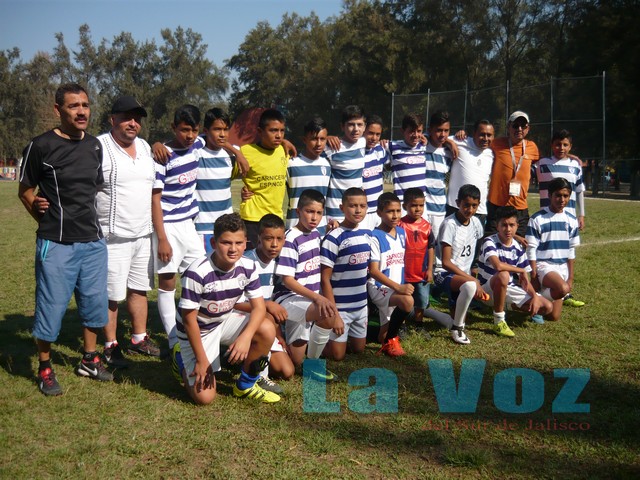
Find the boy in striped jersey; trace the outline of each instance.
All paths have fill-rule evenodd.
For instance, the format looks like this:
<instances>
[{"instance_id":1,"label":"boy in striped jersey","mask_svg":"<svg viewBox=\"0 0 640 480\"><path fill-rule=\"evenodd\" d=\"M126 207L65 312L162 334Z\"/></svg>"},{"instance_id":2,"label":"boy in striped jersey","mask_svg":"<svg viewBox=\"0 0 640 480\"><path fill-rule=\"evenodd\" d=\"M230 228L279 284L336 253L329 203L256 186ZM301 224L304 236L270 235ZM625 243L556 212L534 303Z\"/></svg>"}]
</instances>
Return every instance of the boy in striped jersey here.
<instances>
[{"instance_id":1,"label":"boy in striped jersey","mask_svg":"<svg viewBox=\"0 0 640 480\"><path fill-rule=\"evenodd\" d=\"M381 220L378 214L378 199L384 191L384 178L383 173L385 165L389 162L389 155L387 151L380 143L381 136L383 129L382 119L376 115L368 115L364 136L366 141L365 162L363 172L363 189L367 197L368 205L367 215L362 224L363 228L372 230L379 225Z\"/></svg>"},{"instance_id":2,"label":"boy in striped jersey","mask_svg":"<svg viewBox=\"0 0 640 480\"><path fill-rule=\"evenodd\" d=\"M339 310L327 347L328 356L339 362L345 358L348 339L351 353L363 353L366 343L367 317L367 273L371 251L371 234L369 230L359 228L367 213L367 198L362 188L349 188L344 192L340 208L344 215L344 220L323 239L320 258L322 294Z\"/></svg>"},{"instance_id":3,"label":"boy in striped jersey","mask_svg":"<svg viewBox=\"0 0 640 480\"><path fill-rule=\"evenodd\" d=\"M274 290L274 300L286 309L288 315L285 325L287 346L294 365L301 366L306 356L312 359L318 359L328 341L338 313L335 304L320 294L320 236L316 228L323 215L325 198L316 190L304 190L300 196L298 203L298 224L286 233L285 244L280 255L276 269L276 274L279 278ZM325 380L334 380L334 375L327 371Z\"/></svg>"},{"instance_id":4,"label":"boy in striped jersey","mask_svg":"<svg viewBox=\"0 0 640 480\"><path fill-rule=\"evenodd\" d=\"M553 301L553 310L549 316L549 320L559 320L564 297L571 292L574 277L575 247L580 244L579 230L577 219L571 214L564 211L571 196L571 184L563 177L553 179L548 185L549 197L550 201L549 206L542 209L532 216L529 221L526 234L527 248L527 254L532 270L531 278L534 286L542 290L542 295Z\"/></svg>"},{"instance_id":5,"label":"boy in striped jersey","mask_svg":"<svg viewBox=\"0 0 640 480\"><path fill-rule=\"evenodd\" d=\"M572 136L567 130L560 130L553 133L551 144L553 153L552 157L541 159L535 166L539 185L540 201L540 209L549 206L548 183L555 178L561 177L566 179L570 184L572 189L571 196L564 210L577 218L580 231L584 229L585 205L584 195L585 187L583 180L581 160L570 154L572 146ZM565 305L576 307L584 306L586 302L573 298L570 293L564 300ZM578 209L580 215L576 214Z\"/></svg>"},{"instance_id":6,"label":"boy in striped jersey","mask_svg":"<svg viewBox=\"0 0 640 480\"><path fill-rule=\"evenodd\" d=\"M367 289L370 297L379 310L380 314L380 325L379 340L382 345L380 352L393 357L405 355L398 334L402 324L412 312L414 303L412 295L414 291L413 285L404 283L404 268L406 244L406 237L403 228L397 228L401 218L401 203L397 196L389 191L381 195L378 200L377 214L381 221L380 225L372 231L371 246L371 257L369 265L370 277L367 284Z\"/></svg>"},{"instance_id":7,"label":"boy in striped jersey","mask_svg":"<svg viewBox=\"0 0 640 480\"><path fill-rule=\"evenodd\" d=\"M198 162L198 167L195 194L198 204L198 213L195 219L196 230L203 240L203 245L208 255L212 252L211 241L213 234L213 227L217 218L226 213L233 213L231 194L231 181L234 162L229 152L229 146L227 141L230 124L230 116L218 108L212 108L206 112L204 120L205 146L195 151ZM241 155L239 151L235 151Z\"/></svg>"},{"instance_id":8,"label":"boy in striped jersey","mask_svg":"<svg viewBox=\"0 0 640 480\"><path fill-rule=\"evenodd\" d=\"M179 305L183 315L177 324L178 337L183 365L182 374L186 390L195 402L202 405L211 403L216 397L216 381L214 373L220 370L220 344L229 346L226 355L230 364L242 363L241 373L233 388L233 395L240 398L249 398L271 404L281 399L277 394L262 389L257 383L261 371L268 363L267 355L275 337L275 326L267 316L257 271L254 262L242 256L246 246L246 227L238 214L225 214L217 219L214 228L214 253L210 256L203 256L188 267L182 277L182 292ZM242 313L233 309L242 295L248 298L251 306L250 313Z\"/></svg>"},{"instance_id":9,"label":"boy in striped jersey","mask_svg":"<svg viewBox=\"0 0 640 480\"><path fill-rule=\"evenodd\" d=\"M327 131L326 124L322 118L315 117L304 125L304 131L303 142L305 146L304 152L290 160L287 169L287 190L289 202L286 221L287 229L291 229L298 223L297 210L298 201L302 192L307 189L315 190L326 197L331 173L331 167L329 161L323 155L327 141ZM323 216L317 228L322 237L326 230L326 217Z\"/></svg>"},{"instance_id":10,"label":"boy in striped jersey","mask_svg":"<svg viewBox=\"0 0 640 480\"><path fill-rule=\"evenodd\" d=\"M499 336L511 337L516 336L507 324L505 317L505 304L512 309L528 312L532 315L540 314L545 315L551 312L552 306L549 301L536 293L528 278L531 267L527 258L525 250L514 238L518 227L517 212L514 206L499 207L496 212L497 233L485 238L479 260L479 275L480 283L490 298L484 302L493 305L494 330Z\"/></svg>"},{"instance_id":11,"label":"boy in striped jersey","mask_svg":"<svg viewBox=\"0 0 640 480\"><path fill-rule=\"evenodd\" d=\"M404 192L410 188L419 188L423 193L425 190L425 164L426 160L425 151L426 146L423 140L423 121L417 114L413 113L407 115L403 118L402 125L403 140L391 142L390 147L391 165L395 195L404 203Z\"/></svg>"},{"instance_id":12,"label":"boy in striped jersey","mask_svg":"<svg viewBox=\"0 0 640 480\"><path fill-rule=\"evenodd\" d=\"M326 213L327 221L335 220L339 222L345 218L340 208L343 193L351 187L361 188L365 158L366 141L363 137L365 129L365 116L363 111L359 106L351 105L344 108L342 113L341 126L343 133L338 150L327 146L325 152L331 166L331 175L326 200Z\"/></svg>"},{"instance_id":13,"label":"boy in striped jersey","mask_svg":"<svg viewBox=\"0 0 640 480\"><path fill-rule=\"evenodd\" d=\"M192 262L204 256L205 250L195 227L193 220L198 213L198 204L194 194L198 167L197 150L202 147L202 140L199 136L200 113L197 107L190 105L184 105L176 110L172 126L175 138L166 145L170 151L169 161L164 165L156 163L156 178L152 193L153 246L155 257L155 270L158 275L158 305L159 315L168 336L169 348L172 349L177 342L176 331L175 274L184 272Z\"/></svg>"},{"instance_id":14,"label":"boy in striped jersey","mask_svg":"<svg viewBox=\"0 0 640 480\"><path fill-rule=\"evenodd\" d=\"M434 233L438 235L442 224L446 216L447 197L446 192L446 179L451 167L452 156L449 145L447 142L450 130L449 114L444 111L437 111L431 116L428 131L428 137L429 143L426 147L426 156L425 217L432 226Z\"/></svg>"},{"instance_id":15,"label":"boy in striped jersey","mask_svg":"<svg viewBox=\"0 0 640 480\"><path fill-rule=\"evenodd\" d=\"M272 320L278 325L284 325L288 315L286 310L279 304L272 300L275 281L275 271L277 264L277 258L280 254L285 242L285 225L281 218L273 214L267 214L260 220L258 228L258 244L256 249L245 252L245 257L253 260L257 270L266 307L268 318ZM258 385L265 389L280 394L284 393L282 388L270 379L269 375L276 378L290 379L295 373L294 367L285 347L286 343L283 338L279 326L276 326L276 337L269 353L269 366L260 373L261 377L258 381ZM241 303L237 303L235 308L240 311L251 313L251 304L245 301Z\"/></svg>"}]
</instances>

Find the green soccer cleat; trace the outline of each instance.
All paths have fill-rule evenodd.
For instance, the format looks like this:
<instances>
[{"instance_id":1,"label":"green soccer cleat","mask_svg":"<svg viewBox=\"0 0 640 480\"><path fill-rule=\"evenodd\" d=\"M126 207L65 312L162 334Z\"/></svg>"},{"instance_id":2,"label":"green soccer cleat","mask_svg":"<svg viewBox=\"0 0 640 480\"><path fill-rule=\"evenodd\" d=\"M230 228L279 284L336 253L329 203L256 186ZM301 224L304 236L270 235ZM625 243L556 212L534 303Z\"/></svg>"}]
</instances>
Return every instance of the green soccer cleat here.
<instances>
[{"instance_id":1,"label":"green soccer cleat","mask_svg":"<svg viewBox=\"0 0 640 480\"><path fill-rule=\"evenodd\" d=\"M251 387L244 390L240 390L234 383L233 391L233 395L238 398L246 398L258 401L265 403L275 403L281 400L281 397L277 394L266 390L261 387L256 383Z\"/></svg>"},{"instance_id":2,"label":"green soccer cleat","mask_svg":"<svg viewBox=\"0 0 640 480\"><path fill-rule=\"evenodd\" d=\"M568 294L564 299L563 301L563 305L573 307L581 307L585 305L585 302L583 301L578 300L574 299L572 295Z\"/></svg>"},{"instance_id":3,"label":"green soccer cleat","mask_svg":"<svg viewBox=\"0 0 640 480\"><path fill-rule=\"evenodd\" d=\"M516 335L515 334L510 328L507 324L506 321L503 320L493 326L494 331L497 335L507 337L513 337Z\"/></svg>"}]
</instances>

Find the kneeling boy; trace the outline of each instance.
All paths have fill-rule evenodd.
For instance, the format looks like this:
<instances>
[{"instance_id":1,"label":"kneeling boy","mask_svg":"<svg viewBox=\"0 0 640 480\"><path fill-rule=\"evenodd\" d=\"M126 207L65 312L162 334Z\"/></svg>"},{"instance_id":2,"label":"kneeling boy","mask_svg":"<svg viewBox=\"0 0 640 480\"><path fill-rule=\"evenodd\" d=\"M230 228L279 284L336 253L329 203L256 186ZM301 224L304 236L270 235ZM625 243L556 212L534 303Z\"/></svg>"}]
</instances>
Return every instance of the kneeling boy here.
<instances>
[{"instance_id":1,"label":"kneeling boy","mask_svg":"<svg viewBox=\"0 0 640 480\"><path fill-rule=\"evenodd\" d=\"M281 400L277 394L264 390L256 383L260 373L268 362L267 356L275 338L275 324L266 318L266 310L254 261L242 257L246 246L246 227L238 214L225 214L217 219L214 226L213 255L194 261L182 276L182 293L179 305L183 317L177 324L177 333L184 367L182 374L186 389L197 404L210 404L216 396L216 382L214 373L220 370L220 344L228 345L228 361L233 364L243 362L241 373L233 389L234 396L259 400L266 403L273 403ZM245 314L234 310L234 306L243 293L248 298L251 305L251 314Z\"/></svg>"},{"instance_id":2,"label":"kneeling boy","mask_svg":"<svg viewBox=\"0 0 640 480\"><path fill-rule=\"evenodd\" d=\"M370 277L368 281L367 288L370 298L380 311L380 329L378 340L382 345L381 352L391 356L401 356L405 354L400 342L398 334L403 322L412 313L414 302L413 297L414 289L413 285L404 283L404 269L406 245L406 238L404 230L398 227L402 212L400 200L396 195L390 192L385 192L378 199L377 213L382 223L372 231L371 256L369 267Z\"/></svg>"},{"instance_id":3,"label":"kneeling boy","mask_svg":"<svg viewBox=\"0 0 640 480\"><path fill-rule=\"evenodd\" d=\"M328 233L322 242L321 255L320 259L322 294L337 306L338 315L327 346L328 356L337 361L343 360L346 354L348 339L352 353L362 353L366 345L367 315L367 272L371 251L371 230L358 228L359 224L366 218L368 206L366 195L362 189L353 187L344 192L340 209L345 217L337 228Z\"/></svg>"},{"instance_id":4,"label":"kneeling boy","mask_svg":"<svg viewBox=\"0 0 640 480\"><path fill-rule=\"evenodd\" d=\"M500 336L511 337L515 336L514 332L510 329L505 320L505 303L513 309L528 312L532 315L540 314L545 315L551 312L552 306L550 302L536 293L528 278L528 274L531 270L524 248L514 238L518 226L517 211L513 206L499 207L496 212L497 233L484 239L479 261L479 277L481 285L490 298L485 302L493 304L494 331Z\"/></svg>"}]
</instances>

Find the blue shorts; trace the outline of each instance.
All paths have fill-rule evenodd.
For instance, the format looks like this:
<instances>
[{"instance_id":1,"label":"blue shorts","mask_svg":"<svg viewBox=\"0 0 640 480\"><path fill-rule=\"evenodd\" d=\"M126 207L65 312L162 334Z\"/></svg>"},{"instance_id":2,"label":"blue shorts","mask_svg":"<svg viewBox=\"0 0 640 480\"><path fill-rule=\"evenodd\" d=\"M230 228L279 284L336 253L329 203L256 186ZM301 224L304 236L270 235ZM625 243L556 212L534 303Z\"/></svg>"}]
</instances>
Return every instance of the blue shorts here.
<instances>
[{"instance_id":1,"label":"blue shorts","mask_svg":"<svg viewBox=\"0 0 640 480\"><path fill-rule=\"evenodd\" d=\"M449 301L449 307L451 308L455 307L456 301L459 295L459 292L453 292L451 289L451 281L454 276L454 274L445 270L435 271L434 277L434 281L438 287L439 287L448 295Z\"/></svg>"},{"instance_id":2,"label":"blue shorts","mask_svg":"<svg viewBox=\"0 0 640 480\"><path fill-rule=\"evenodd\" d=\"M108 322L107 267L107 247L104 239L92 242L80 242L69 244L63 244L38 237L36 243L35 273L36 279L36 303L33 335L38 339L50 342L56 341L61 328L62 319L67 309L71 297L74 292L79 315L83 326L91 328L100 328L106 326Z\"/></svg>"},{"instance_id":3,"label":"blue shorts","mask_svg":"<svg viewBox=\"0 0 640 480\"><path fill-rule=\"evenodd\" d=\"M425 281L420 282L410 282L414 287L413 297L414 301L414 308L419 309L425 309L429 307L430 298L430 292L431 284Z\"/></svg>"}]
</instances>

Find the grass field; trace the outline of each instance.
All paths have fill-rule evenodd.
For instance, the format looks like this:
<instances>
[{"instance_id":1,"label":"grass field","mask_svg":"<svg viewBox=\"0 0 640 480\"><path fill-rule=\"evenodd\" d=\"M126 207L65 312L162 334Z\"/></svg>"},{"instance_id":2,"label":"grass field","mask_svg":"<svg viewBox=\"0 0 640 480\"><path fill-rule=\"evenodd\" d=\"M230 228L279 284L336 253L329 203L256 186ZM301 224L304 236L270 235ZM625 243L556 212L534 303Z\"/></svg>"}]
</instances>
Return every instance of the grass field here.
<instances>
[{"instance_id":1,"label":"grass field","mask_svg":"<svg viewBox=\"0 0 640 480\"><path fill-rule=\"evenodd\" d=\"M404 344L409 355L397 360L376 356L378 344L369 345L365 354L338 364L329 363L329 368L346 380L353 371L368 367L391 369L397 376L399 387L398 413L357 413L349 409L348 397L362 387L352 387L345 381L329 386L326 399L342 404L338 414L304 413L301 378L283 384L287 397L277 405L258 405L231 398L232 375L224 371L219 377L220 396L210 407L195 407L171 375L168 361L134 357L130 369L116 373L115 383L103 384L76 377L72 370L80 358L80 331L74 303L70 307L52 358L65 395L46 399L35 386L36 350L30 334L34 304L33 256L35 224L17 200L17 184L3 181L0 185L0 245L3 256L0 297L0 478L431 478L640 478L640 373L638 313L640 309L640 202L587 199L587 224L578 253L575 296L589 303L581 309L565 308L562 321L538 326L513 313L508 318L517 336L510 340L490 334L490 312L471 312L467 328L473 343L466 347L454 345L446 332L432 326L430 341L413 332ZM483 358L487 361L476 413L440 414L427 362L431 359L451 359L458 378L462 360ZM494 377L508 368L527 368L541 373L544 378L544 403L539 410L525 414L505 414L493 404ZM591 377L577 402L590 404L590 413L552 413L552 404L564 381L553 376L554 369L589 368ZM160 344L165 342L153 294L150 307L150 333ZM554 424L578 422L583 430L530 430L528 425ZM128 339L128 322L122 308L120 340Z\"/></svg>"}]
</instances>

